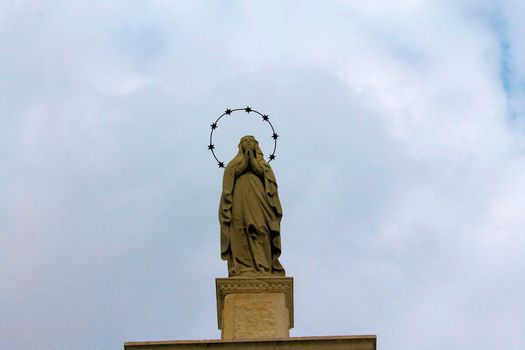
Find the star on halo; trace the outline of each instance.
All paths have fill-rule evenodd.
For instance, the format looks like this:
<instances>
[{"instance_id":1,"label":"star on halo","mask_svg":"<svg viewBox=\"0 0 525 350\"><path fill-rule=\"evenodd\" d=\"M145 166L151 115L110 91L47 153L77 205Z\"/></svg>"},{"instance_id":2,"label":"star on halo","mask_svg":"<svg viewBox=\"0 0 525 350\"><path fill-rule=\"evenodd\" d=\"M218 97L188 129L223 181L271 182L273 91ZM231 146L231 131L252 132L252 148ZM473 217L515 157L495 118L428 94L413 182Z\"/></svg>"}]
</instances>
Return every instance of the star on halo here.
<instances>
[{"instance_id":1,"label":"star on halo","mask_svg":"<svg viewBox=\"0 0 525 350\"><path fill-rule=\"evenodd\" d=\"M273 133L272 138L275 140L277 140L279 136L277 133Z\"/></svg>"},{"instance_id":2,"label":"star on halo","mask_svg":"<svg viewBox=\"0 0 525 350\"><path fill-rule=\"evenodd\" d=\"M218 162L218 167L220 168L224 168L224 162Z\"/></svg>"},{"instance_id":3,"label":"star on halo","mask_svg":"<svg viewBox=\"0 0 525 350\"><path fill-rule=\"evenodd\" d=\"M212 130L215 130L217 127L217 123L215 122L210 125Z\"/></svg>"},{"instance_id":4,"label":"star on halo","mask_svg":"<svg viewBox=\"0 0 525 350\"><path fill-rule=\"evenodd\" d=\"M232 112L232 110L228 108L227 110L226 108L225 114L230 115Z\"/></svg>"},{"instance_id":5,"label":"star on halo","mask_svg":"<svg viewBox=\"0 0 525 350\"><path fill-rule=\"evenodd\" d=\"M214 150L215 148L214 144L211 144L207 146L208 148L208 150Z\"/></svg>"},{"instance_id":6,"label":"star on halo","mask_svg":"<svg viewBox=\"0 0 525 350\"><path fill-rule=\"evenodd\" d=\"M267 115L263 115L262 117L263 121L269 121L269 116Z\"/></svg>"},{"instance_id":7,"label":"star on halo","mask_svg":"<svg viewBox=\"0 0 525 350\"><path fill-rule=\"evenodd\" d=\"M269 159L269 160L273 160L277 157L273 154L270 154Z\"/></svg>"},{"instance_id":8,"label":"star on halo","mask_svg":"<svg viewBox=\"0 0 525 350\"><path fill-rule=\"evenodd\" d=\"M245 112L250 113L252 111L251 107L247 106L245 109Z\"/></svg>"}]
</instances>

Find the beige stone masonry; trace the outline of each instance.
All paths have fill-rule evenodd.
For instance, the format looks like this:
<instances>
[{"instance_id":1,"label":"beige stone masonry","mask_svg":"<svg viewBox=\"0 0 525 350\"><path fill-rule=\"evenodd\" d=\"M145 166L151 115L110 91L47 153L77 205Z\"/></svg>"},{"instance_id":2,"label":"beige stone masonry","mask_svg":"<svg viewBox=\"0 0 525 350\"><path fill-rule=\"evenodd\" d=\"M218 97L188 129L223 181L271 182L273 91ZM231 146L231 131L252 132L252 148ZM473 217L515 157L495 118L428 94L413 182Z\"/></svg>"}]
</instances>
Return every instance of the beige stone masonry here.
<instances>
[{"instance_id":1,"label":"beige stone masonry","mask_svg":"<svg viewBox=\"0 0 525 350\"><path fill-rule=\"evenodd\" d=\"M244 339L261 339L284 338L289 337L289 329L293 327L293 277L274 277L242 278L236 277L234 278L220 278L216 279L218 325L221 330L221 339L227 340Z\"/></svg>"},{"instance_id":2,"label":"beige stone masonry","mask_svg":"<svg viewBox=\"0 0 525 350\"><path fill-rule=\"evenodd\" d=\"M261 340L211 340L187 341L128 342L124 344L124 350L376 350L376 336L363 335L361 336L335 336L313 337L303 337L279 339Z\"/></svg>"}]
</instances>

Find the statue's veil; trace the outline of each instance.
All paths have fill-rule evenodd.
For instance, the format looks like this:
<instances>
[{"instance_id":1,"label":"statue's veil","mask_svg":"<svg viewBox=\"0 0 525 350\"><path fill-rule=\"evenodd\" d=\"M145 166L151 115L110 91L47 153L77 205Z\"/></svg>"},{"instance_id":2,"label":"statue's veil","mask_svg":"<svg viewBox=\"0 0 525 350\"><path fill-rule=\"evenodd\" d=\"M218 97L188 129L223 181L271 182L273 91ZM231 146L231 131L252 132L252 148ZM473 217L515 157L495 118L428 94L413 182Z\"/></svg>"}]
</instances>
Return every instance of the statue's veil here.
<instances>
[{"instance_id":1,"label":"statue's veil","mask_svg":"<svg viewBox=\"0 0 525 350\"><path fill-rule=\"evenodd\" d=\"M238 145L238 152L236 156L229 162L226 168L230 168L234 169L241 165L244 159L244 153L242 150L242 141L246 138L252 138L255 142L255 155L256 161L259 165L263 166L263 170L270 165L265 161L263 153L259 146L258 141L252 136L248 135L241 138L241 139Z\"/></svg>"}]
</instances>

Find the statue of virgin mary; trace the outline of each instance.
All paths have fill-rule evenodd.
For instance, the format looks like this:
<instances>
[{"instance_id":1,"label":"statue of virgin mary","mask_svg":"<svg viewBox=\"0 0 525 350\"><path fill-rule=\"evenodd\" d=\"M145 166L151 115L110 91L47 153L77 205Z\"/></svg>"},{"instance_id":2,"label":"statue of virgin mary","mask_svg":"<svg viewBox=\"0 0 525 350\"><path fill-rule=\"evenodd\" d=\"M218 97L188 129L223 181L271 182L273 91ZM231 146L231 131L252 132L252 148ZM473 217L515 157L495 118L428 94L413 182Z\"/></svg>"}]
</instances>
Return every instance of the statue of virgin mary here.
<instances>
[{"instance_id":1,"label":"statue of virgin mary","mask_svg":"<svg viewBox=\"0 0 525 350\"><path fill-rule=\"evenodd\" d=\"M219 215L221 234L221 258L228 261L228 273L230 277L272 275L285 276L285 271L278 259L281 253L280 230L280 223L282 215L282 209L278 195L276 178L271 167L264 159L263 154L256 139L252 136L243 136L240 141L237 154L226 166L223 177L223 189L220 202Z\"/></svg>"}]
</instances>

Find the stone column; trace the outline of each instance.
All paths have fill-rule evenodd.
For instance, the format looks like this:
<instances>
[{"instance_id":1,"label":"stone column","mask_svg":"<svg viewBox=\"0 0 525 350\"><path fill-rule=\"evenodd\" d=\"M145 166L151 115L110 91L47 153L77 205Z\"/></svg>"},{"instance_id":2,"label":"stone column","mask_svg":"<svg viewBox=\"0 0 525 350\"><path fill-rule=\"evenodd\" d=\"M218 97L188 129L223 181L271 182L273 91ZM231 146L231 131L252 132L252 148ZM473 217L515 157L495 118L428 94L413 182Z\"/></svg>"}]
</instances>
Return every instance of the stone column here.
<instances>
[{"instance_id":1,"label":"stone column","mask_svg":"<svg viewBox=\"0 0 525 350\"><path fill-rule=\"evenodd\" d=\"M225 340L240 339L260 339L283 338L289 337L289 329L293 328L293 277L259 277L250 278L236 277L234 278L217 278L216 282L218 326L221 331L221 339Z\"/></svg>"}]
</instances>

